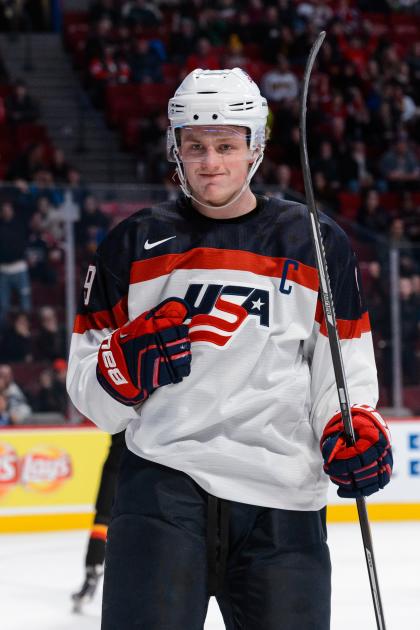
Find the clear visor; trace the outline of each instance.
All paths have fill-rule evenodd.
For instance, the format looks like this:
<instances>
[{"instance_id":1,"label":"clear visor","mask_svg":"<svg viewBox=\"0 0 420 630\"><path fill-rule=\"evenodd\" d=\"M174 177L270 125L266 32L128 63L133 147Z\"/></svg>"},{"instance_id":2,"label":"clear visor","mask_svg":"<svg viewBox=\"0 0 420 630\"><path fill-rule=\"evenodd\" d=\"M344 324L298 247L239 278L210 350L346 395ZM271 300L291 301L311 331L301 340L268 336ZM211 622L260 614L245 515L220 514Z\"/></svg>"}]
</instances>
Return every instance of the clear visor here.
<instances>
[{"instance_id":1,"label":"clear visor","mask_svg":"<svg viewBox=\"0 0 420 630\"><path fill-rule=\"evenodd\" d=\"M215 127L192 126L175 129L176 145L180 160L184 163L202 163L217 157L231 161L244 161L249 162L254 160L258 152L249 150L250 136L246 127L215 126ZM173 153L175 149L171 130L168 130L168 159L173 162L175 161Z\"/></svg>"}]
</instances>

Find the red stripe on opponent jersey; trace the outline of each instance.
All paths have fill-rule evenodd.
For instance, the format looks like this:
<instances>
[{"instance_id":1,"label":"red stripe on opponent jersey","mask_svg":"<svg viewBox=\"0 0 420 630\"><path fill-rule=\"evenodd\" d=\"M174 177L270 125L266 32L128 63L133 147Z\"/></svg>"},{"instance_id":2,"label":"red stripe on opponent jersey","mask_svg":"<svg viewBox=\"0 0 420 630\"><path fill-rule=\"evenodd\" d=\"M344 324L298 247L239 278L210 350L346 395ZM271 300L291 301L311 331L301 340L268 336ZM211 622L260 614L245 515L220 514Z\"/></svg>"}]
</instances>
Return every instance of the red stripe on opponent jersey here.
<instances>
[{"instance_id":1,"label":"red stripe on opponent jersey","mask_svg":"<svg viewBox=\"0 0 420 630\"><path fill-rule=\"evenodd\" d=\"M128 320L127 296L125 296L110 310L105 310L84 314L78 314L75 319L73 332L81 334L91 329L100 330L106 328L116 329L124 325Z\"/></svg>"},{"instance_id":2,"label":"red stripe on opponent jersey","mask_svg":"<svg viewBox=\"0 0 420 630\"><path fill-rule=\"evenodd\" d=\"M338 334L340 339L345 339L360 338L362 334L371 330L369 315L367 311L362 314L360 318L355 320L336 319ZM321 302L318 299L315 316L315 320L320 324L320 333L327 337L327 330Z\"/></svg>"},{"instance_id":3,"label":"red stripe on opponent jersey","mask_svg":"<svg viewBox=\"0 0 420 630\"><path fill-rule=\"evenodd\" d=\"M209 248L196 248L180 254L170 254L159 256L146 260L137 261L132 264L130 278L130 284L150 280L170 273L178 269L226 269L251 272L257 275L281 278L286 258L271 257L244 251ZM319 285L317 270L300 262L297 269L292 266L288 266L287 277L288 281L294 282L317 292Z\"/></svg>"}]
</instances>

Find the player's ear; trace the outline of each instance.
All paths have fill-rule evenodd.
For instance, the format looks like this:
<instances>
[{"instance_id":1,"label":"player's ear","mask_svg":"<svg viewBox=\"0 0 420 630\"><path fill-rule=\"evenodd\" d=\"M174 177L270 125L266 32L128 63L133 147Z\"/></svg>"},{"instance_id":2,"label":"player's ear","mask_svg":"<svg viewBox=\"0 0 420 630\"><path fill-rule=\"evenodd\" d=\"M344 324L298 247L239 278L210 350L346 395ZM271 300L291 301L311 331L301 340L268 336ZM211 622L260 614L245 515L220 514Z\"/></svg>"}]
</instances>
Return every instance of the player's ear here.
<instances>
[{"instance_id":1,"label":"player's ear","mask_svg":"<svg viewBox=\"0 0 420 630\"><path fill-rule=\"evenodd\" d=\"M250 151L250 157L248 161L249 165L252 165L259 156L261 153L261 147L258 147L252 151Z\"/></svg>"}]
</instances>

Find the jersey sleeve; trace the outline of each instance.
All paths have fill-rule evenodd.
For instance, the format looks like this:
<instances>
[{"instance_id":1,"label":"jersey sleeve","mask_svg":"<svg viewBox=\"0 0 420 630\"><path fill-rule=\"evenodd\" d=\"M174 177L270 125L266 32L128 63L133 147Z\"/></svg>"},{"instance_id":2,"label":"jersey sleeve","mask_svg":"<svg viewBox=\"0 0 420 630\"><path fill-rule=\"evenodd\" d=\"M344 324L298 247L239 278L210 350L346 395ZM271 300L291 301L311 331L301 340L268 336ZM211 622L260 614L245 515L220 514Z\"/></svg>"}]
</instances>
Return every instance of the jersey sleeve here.
<instances>
[{"instance_id":1,"label":"jersey sleeve","mask_svg":"<svg viewBox=\"0 0 420 630\"><path fill-rule=\"evenodd\" d=\"M362 290L360 274L356 258L347 237L341 229L327 224L324 228L324 239L333 300L344 367L351 404L367 404L376 408L378 397L378 388L377 375L369 317ZM339 402L326 326L320 296L318 296L313 332L311 337L305 345L305 352L310 366L311 376L311 420L316 436L320 439L324 428L329 420L339 409Z\"/></svg>"},{"instance_id":2,"label":"jersey sleeve","mask_svg":"<svg viewBox=\"0 0 420 630\"><path fill-rule=\"evenodd\" d=\"M135 408L128 407L116 401L100 386L96 376L96 369L98 350L104 338L128 321L127 299L129 282L129 261L125 259L124 248L115 247L111 246L104 247L102 253L100 248L87 272L75 320L70 349L67 382L67 390L73 403L79 411L102 429L112 434L125 429L130 421L137 413ZM109 267L113 262L113 272Z\"/></svg>"}]
</instances>

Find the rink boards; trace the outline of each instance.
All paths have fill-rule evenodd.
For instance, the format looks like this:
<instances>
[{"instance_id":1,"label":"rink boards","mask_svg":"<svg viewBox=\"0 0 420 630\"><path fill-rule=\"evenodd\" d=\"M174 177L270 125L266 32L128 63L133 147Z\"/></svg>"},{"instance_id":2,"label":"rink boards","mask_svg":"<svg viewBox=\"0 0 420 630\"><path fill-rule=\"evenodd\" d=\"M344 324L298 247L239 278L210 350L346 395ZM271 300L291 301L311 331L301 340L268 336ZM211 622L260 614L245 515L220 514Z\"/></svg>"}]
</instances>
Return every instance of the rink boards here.
<instances>
[{"instance_id":1,"label":"rink boards","mask_svg":"<svg viewBox=\"0 0 420 630\"><path fill-rule=\"evenodd\" d=\"M79 529L85 529L91 526L94 502L98 485L100 472L110 441L109 436L92 427L74 427L38 428L23 427L19 429L1 429L0 434L0 533ZM393 440L395 465L392 483L383 490L367 500L370 520L420 520L420 418L394 419L389 419ZM344 501L337 497L335 487L330 485L328 519L333 522L358 520L354 501Z\"/></svg>"}]
</instances>

